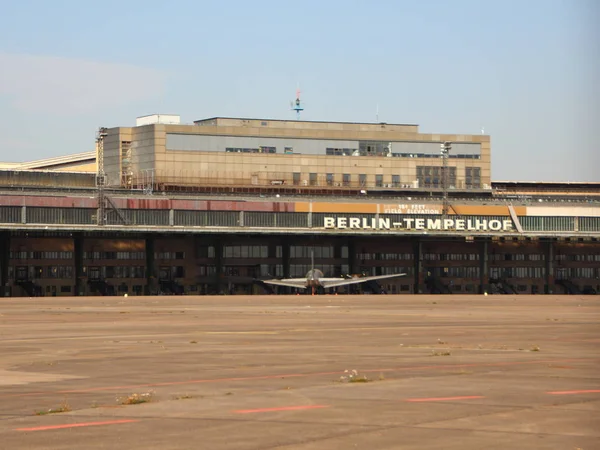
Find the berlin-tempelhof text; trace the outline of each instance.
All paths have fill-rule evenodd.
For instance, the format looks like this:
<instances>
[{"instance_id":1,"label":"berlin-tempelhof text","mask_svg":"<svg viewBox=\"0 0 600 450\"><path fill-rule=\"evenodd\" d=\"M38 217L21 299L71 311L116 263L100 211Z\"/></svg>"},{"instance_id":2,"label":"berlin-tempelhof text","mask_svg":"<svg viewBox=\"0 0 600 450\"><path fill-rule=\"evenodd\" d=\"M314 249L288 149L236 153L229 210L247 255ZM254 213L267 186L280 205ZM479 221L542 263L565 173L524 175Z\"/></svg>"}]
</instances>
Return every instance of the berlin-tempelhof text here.
<instances>
[{"instance_id":1,"label":"berlin-tempelhof text","mask_svg":"<svg viewBox=\"0 0 600 450\"><path fill-rule=\"evenodd\" d=\"M435 219L413 218L404 218L396 222L392 222L390 218L368 218L346 217L324 217L324 227L327 229L363 229L384 230L401 229L410 230L433 231L437 230L444 231L512 231L512 220L482 219Z\"/></svg>"}]
</instances>

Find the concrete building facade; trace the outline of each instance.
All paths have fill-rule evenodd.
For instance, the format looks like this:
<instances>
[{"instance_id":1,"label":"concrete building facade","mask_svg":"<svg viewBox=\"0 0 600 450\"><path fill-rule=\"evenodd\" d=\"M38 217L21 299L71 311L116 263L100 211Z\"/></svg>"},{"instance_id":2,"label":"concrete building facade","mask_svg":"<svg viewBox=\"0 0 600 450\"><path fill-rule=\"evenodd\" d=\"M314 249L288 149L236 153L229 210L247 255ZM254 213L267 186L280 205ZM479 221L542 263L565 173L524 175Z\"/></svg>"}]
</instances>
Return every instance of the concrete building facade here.
<instances>
[{"instance_id":1,"label":"concrete building facade","mask_svg":"<svg viewBox=\"0 0 600 450\"><path fill-rule=\"evenodd\" d=\"M453 189L491 189L490 168L491 154L490 137L483 135L449 135L420 133L417 125L290 121L258 119L218 118L196 121L193 125L154 123L132 127L109 128L104 143L105 170L109 185L116 186L141 185L150 179L157 184L184 186L204 185L219 186L269 186L280 185L310 187L415 189L420 188L441 188L444 176L440 147L443 142L450 141L452 146L447 163L448 188Z\"/></svg>"}]
</instances>

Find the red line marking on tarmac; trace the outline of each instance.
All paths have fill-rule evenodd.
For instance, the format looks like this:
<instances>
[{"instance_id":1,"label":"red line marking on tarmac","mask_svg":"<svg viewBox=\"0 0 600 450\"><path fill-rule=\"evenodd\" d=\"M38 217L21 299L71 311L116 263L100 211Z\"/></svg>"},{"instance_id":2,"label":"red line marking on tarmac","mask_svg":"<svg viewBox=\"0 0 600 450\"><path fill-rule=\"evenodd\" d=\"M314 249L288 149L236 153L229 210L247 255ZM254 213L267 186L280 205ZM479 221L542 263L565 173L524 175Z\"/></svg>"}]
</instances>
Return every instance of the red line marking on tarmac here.
<instances>
[{"instance_id":1,"label":"red line marking on tarmac","mask_svg":"<svg viewBox=\"0 0 600 450\"><path fill-rule=\"evenodd\" d=\"M305 406L291 406L285 407L265 408L259 409L241 410L237 410L233 412L239 414L258 413L266 412L287 411L303 410L314 409L327 408L331 405L307 405Z\"/></svg>"},{"instance_id":2,"label":"red line marking on tarmac","mask_svg":"<svg viewBox=\"0 0 600 450\"><path fill-rule=\"evenodd\" d=\"M407 399L404 401L411 402L427 402L444 401L461 400L486 398L483 396L458 396L454 397L450 397L428 398L417 398Z\"/></svg>"},{"instance_id":3,"label":"red line marking on tarmac","mask_svg":"<svg viewBox=\"0 0 600 450\"><path fill-rule=\"evenodd\" d=\"M260 375L255 376L239 377L204 379L178 381L112 386L56 391L21 393L4 395L0 395L0 398L17 397L58 394L72 394L105 391L126 390L153 387L184 385L207 383L229 382L263 380L281 378L306 378L314 376L339 375L343 372L337 371L330 371L328 372L321 372L294 374ZM426 370L434 369L441 370L462 368L483 367L493 367L514 366L555 363L562 363L584 361L595 361L599 358L579 358L577 359L560 359L529 361L520 361L489 363L455 364L435 365L404 367L372 369L361 370L361 372L368 373L391 372Z\"/></svg>"},{"instance_id":4,"label":"red line marking on tarmac","mask_svg":"<svg viewBox=\"0 0 600 450\"><path fill-rule=\"evenodd\" d=\"M118 424L139 422L139 420L129 419L122 420L107 421L95 422L90 422L56 425L45 426L26 428L20 428L14 429L17 431L40 431L49 430L64 429L80 427L97 426L109 425Z\"/></svg>"},{"instance_id":5,"label":"red line marking on tarmac","mask_svg":"<svg viewBox=\"0 0 600 450\"><path fill-rule=\"evenodd\" d=\"M547 392L547 394L556 395L570 395L588 393L600 393L600 389L596 389L598 390L582 390L562 391L555 391Z\"/></svg>"}]
</instances>

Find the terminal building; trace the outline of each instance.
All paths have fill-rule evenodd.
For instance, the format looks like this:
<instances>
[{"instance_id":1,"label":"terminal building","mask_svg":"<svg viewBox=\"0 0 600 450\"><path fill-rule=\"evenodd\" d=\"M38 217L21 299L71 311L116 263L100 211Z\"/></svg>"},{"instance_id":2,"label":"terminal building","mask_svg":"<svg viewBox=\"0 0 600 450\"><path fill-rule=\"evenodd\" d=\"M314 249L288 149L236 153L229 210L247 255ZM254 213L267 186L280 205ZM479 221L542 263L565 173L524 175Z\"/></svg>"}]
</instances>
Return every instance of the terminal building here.
<instances>
[{"instance_id":1,"label":"terminal building","mask_svg":"<svg viewBox=\"0 0 600 450\"><path fill-rule=\"evenodd\" d=\"M33 162L0 164L0 280L4 296L203 294L291 293L288 287L270 288L260 280L304 276L311 269L311 253L323 274L336 277L405 273L403 277L351 288L360 292L400 294L440 293L449 294L594 294L600 292L600 183L495 182L491 180L491 139L486 135L422 134L417 125L294 121L216 117L183 125L175 114L140 117L134 127L99 128L95 150Z\"/></svg>"}]
</instances>

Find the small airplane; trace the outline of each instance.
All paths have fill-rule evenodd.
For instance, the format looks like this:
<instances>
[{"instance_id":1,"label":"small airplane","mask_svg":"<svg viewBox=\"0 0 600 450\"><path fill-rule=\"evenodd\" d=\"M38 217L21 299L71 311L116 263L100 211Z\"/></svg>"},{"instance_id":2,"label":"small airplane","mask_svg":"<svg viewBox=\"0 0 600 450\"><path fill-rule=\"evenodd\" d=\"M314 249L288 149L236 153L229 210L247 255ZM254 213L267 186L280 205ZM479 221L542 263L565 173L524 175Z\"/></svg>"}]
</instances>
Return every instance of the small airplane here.
<instances>
[{"instance_id":1,"label":"small airplane","mask_svg":"<svg viewBox=\"0 0 600 450\"><path fill-rule=\"evenodd\" d=\"M399 277L407 275L405 273L399 274L360 277L356 276L349 278L326 278L321 270L314 268L314 254L311 250L311 270L308 271L305 278L291 278L283 279L261 280L263 283L275 285L291 287L301 289L312 289L313 295L316 289L322 288L324 289L362 283L371 281Z\"/></svg>"}]
</instances>

